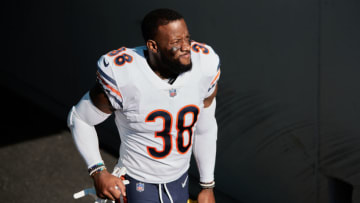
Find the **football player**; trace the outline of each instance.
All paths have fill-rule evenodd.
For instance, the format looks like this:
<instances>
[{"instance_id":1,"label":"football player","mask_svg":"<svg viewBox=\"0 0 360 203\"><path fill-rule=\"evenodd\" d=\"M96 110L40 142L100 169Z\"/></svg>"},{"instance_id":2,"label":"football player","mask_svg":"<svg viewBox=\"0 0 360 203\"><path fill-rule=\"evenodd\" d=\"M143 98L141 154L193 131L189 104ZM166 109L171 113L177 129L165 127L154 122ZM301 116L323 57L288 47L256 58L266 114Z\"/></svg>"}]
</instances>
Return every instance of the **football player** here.
<instances>
[{"instance_id":1,"label":"football player","mask_svg":"<svg viewBox=\"0 0 360 203\"><path fill-rule=\"evenodd\" d=\"M215 203L213 188L215 187L214 174L217 132L217 125L215 117L215 99L220 72L220 61L218 56L210 46L198 42L192 41L184 18L176 11L168 9L157 9L147 14L144 18L142 24L142 32L146 45L133 48L121 47L102 56L98 61L97 84L85 94L81 100L71 110L68 117L68 125L71 130L76 146L85 160L90 175L93 179L97 194L100 198L114 200L124 196L131 203L161 202L186 203L188 199L188 172L192 151L195 157L199 171L201 191L198 196L198 203ZM124 177L131 182L125 187L121 178L112 175L108 172L99 152L98 139L94 126L106 120L111 114L115 114L115 123L119 131L121 142L119 158L117 167L126 169L127 173Z\"/></svg>"}]
</instances>

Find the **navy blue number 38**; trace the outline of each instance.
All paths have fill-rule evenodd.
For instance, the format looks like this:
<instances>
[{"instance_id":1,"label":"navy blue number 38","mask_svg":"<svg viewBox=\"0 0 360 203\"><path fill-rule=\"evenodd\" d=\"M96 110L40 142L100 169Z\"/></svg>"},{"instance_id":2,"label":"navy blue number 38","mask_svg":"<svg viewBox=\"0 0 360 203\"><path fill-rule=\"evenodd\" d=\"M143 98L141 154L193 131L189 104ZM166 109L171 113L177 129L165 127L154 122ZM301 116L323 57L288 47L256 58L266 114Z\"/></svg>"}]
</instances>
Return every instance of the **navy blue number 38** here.
<instances>
[{"instance_id":1,"label":"navy blue number 38","mask_svg":"<svg viewBox=\"0 0 360 203\"><path fill-rule=\"evenodd\" d=\"M181 154L185 154L189 149L192 144L193 128L198 118L199 110L198 106L192 105L188 105L179 110L177 114L176 125L177 136L176 137L176 147L177 151ZM163 159L169 155L173 147L171 132L171 128L173 120L171 113L165 110L160 109L153 111L146 117L145 122L155 122L156 119L163 119L163 130L155 132L155 138L159 138L163 139L163 149L159 150L154 147L147 146L148 153L152 158L159 159ZM193 118L191 124L185 126L185 118L187 114L191 114ZM184 132L188 132L189 138L188 144L184 144Z\"/></svg>"}]
</instances>

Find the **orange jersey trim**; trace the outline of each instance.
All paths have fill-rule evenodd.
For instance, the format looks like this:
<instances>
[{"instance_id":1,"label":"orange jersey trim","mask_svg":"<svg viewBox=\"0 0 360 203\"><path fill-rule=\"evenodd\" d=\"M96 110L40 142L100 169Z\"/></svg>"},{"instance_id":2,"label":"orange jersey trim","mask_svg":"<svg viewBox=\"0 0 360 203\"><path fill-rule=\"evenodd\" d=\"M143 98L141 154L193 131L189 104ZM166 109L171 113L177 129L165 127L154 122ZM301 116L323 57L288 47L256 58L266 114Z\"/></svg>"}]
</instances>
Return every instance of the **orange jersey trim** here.
<instances>
[{"instance_id":1,"label":"orange jersey trim","mask_svg":"<svg viewBox=\"0 0 360 203\"><path fill-rule=\"evenodd\" d=\"M220 72L222 71L219 70L216 76L211 83L211 85L212 85L216 82L220 75Z\"/></svg>"},{"instance_id":2,"label":"orange jersey trim","mask_svg":"<svg viewBox=\"0 0 360 203\"><path fill-rule=\"evenodd\" d=\"M98 77L104 85L114 93L120 97L121 99L122 97L122 96L120 92L114 88L109 85L100 75L101 74L97 73Z\"/></svg>"}]
</instances>

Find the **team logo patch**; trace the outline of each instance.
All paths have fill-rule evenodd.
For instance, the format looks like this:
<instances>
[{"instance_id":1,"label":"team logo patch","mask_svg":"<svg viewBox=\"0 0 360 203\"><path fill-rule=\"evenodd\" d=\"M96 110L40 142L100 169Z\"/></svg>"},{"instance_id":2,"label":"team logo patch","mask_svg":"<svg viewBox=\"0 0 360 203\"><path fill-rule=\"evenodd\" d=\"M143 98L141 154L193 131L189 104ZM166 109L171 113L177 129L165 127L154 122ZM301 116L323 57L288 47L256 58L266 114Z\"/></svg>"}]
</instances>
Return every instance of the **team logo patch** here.
<instances>
[{"instance_id":1,"label":"team logo patch","mask_svg":"<svg viewBox=\"0 0 360 203\"><path fill-rule=\"evenodd\" d=\"M105 67L107 67L109 65L109 61L108 63L104 57L103 62Z\"/></svg>"},{"instance_id":2,"label":"team logo patch","mask_svg":"<svg viewBox=\"0 0 360 203\"><path fill-rule=\"evenodd\" d=\"M139 192L143 192L145 188L145 187L144 183L140 182L139 182L137 183L136 184L136 190Z\"/></svg>"},{"instance_id":3,"label":"team logo patch","mask_svg":"<svg viewBox=\"0 0 360 203\"><path fill-rule=\"evenodd\" d=\"M176 89L170 89L169 92L170 97L175 97L177 94Z\"/></svg>"}]
</instances>

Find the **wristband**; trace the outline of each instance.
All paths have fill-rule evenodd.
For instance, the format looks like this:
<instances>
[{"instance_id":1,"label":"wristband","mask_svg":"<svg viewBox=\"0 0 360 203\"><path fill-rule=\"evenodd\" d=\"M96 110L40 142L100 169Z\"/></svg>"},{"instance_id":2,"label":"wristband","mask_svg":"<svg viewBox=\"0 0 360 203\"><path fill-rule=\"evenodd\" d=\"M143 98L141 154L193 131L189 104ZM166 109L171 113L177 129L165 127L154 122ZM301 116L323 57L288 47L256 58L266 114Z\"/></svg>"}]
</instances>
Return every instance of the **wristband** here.
<instances>
[{"instance_id":1,"label":"wristband","mask_svg":"<svg viewBox=\"0 0 360 203\"><path fill-rule=\"evenodd\" d=\"M97 174L104 170L106 170L106 167L104 166L100 166L102 167L97 168L92 171L91 171L89 175L92 177L93 177Z\"/></svg>"},{"instance_id":2,"label":"wristband","mask_svg":"<svg viewBox=\"0 0 360 203\"><path fill-rule=\"evenodd\" d=\"M100 172L106 169L105 165L103 164L105 163L99 163L97 164L96 164L90 167L88 170L89 175L91 176L95 175L95 174Z\"/></svg>"},{"instance_id":3,"label":"wristband","mask_svg":"<svg viewBox=\"0 0 360 203\"><path fill-rule=\"evenodd\" d=\"M215 187L215 181L214 181L207 183L203 183L201 182L199 183L202 189L211 189Z\"/></svg>"},{"instance_id":4,"label":"wristband","mask_svg":"<svg viewBox=\"0 0 360 203\"><path fill-rule=\"evenodd\" d=\"M99 167L104 166L104 164L105 163L102 162L98 163L88 168L88 171L89 173L95 169Z\"/></svg>"}]
</instances>

